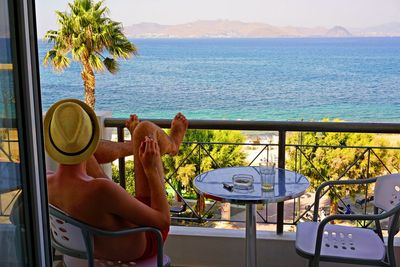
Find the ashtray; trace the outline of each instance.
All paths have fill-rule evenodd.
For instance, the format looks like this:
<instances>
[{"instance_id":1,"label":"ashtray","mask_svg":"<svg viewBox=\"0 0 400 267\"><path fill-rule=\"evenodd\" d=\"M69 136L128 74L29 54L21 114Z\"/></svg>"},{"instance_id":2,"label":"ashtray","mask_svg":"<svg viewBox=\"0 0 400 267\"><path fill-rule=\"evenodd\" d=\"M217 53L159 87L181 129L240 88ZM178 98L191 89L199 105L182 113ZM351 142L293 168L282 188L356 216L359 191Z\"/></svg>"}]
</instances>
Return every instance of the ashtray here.
<instances>
[{"instance_id":1,"label":"ashtray","mask_svg":"<svg viewBox=\"0 0 400 267\"><path fill-rule=\"evenodd\" d=\"M254 180L252 175L244 174L237 174L232 177L233 185L233 189L236 190L249 190L249 191L253 190L254 187L253 186Z\"/></svg>"}]
</instances>

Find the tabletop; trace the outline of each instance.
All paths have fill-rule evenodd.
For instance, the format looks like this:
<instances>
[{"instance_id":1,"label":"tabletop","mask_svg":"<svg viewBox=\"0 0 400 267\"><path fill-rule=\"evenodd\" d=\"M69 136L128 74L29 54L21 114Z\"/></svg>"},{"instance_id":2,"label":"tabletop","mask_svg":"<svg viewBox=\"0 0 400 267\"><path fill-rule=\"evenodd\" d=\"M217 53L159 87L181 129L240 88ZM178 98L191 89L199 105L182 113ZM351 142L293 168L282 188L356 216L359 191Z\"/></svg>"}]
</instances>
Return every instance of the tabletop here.
<instances>
[{"instance_id":1,"label":"tabletop","mask_svg":"<svg viewBox=\"0 0 400 267\"><path fill-rule=\"evenodd\" d=\"M280 202L298 197L305 193L310 184L307 178L301 174L288 170L277 168L275 172L275 183L272 191L268 192L263 191L261 187L261 176L258 166L249 166L247 167L229 167L212 170L201 174L195 177L193 184L197 192L203 194L204 196L218 201L242 204L248 204L267 203ZM224 188L223 183L231 185L233 184L232 177L237 174L248 174L253 176L254 180L253 187L249 190L228 190Z\"/></svg>"}]
</instances>

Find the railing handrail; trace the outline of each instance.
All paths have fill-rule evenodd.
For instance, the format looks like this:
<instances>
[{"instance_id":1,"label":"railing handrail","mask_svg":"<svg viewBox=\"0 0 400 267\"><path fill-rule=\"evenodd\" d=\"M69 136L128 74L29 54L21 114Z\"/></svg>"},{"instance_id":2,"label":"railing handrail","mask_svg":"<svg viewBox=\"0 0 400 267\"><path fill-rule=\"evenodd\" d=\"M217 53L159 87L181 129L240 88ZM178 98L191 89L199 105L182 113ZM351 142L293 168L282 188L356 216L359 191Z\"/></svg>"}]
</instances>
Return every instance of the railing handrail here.
<instances>
[{"instance_id":1,"label":"railing handrail","mask_svg":"<svg viewBox=\"0 0 400 267\"><path fill-rule=\"evenodd\" d=\"M232 130L252 130L256 131L260 130L275 131L326 132L347 132L370 133L400 133L400 123L386 123L356 122L314 122L292 121L273 121L229 120L189 120L189 128L196 129ZM120 118L106 118L104 122L105 127L124 127L126 119ZM169 128L171 124L171 119L141 119L150 121L156 124L162 128Z\"/></svg>"},{"instance_id":2,"label":"railing handrail","mask_svg":"<svg viewBox=\"0 0 400 267\"><path fill-rule=\"evenodd\" d=\"M11 70L13 69L13 65L9 63L0 63L0 70Z\"/></svg>"}]
</instances>

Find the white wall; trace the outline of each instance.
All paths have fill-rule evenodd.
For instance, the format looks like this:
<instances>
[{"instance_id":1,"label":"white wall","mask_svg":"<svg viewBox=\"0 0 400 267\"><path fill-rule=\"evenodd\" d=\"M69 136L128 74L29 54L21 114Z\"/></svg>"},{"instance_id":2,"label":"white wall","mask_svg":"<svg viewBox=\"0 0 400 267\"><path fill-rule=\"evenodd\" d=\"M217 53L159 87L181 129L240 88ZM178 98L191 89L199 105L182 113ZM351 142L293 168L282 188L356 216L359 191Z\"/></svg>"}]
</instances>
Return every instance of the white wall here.
<instances>
[{"instance_id":1,"label":"white wall","mask_svg":"<svg viewBox=\"0 0 400 267\"><path fill-rule=\"evenodd\" d=\"M172 226L167 240L165 246L165 252L171 259L173 266L194 266L221 267L225 266L234 267L241 267L245 266L245 234L244 230L219 229L209 228L192 227ZM285 232L282 236L277 236L275 232L267 231L257 231L257 266L280 267L308 267L308 261L296 254L295 247L295 233L291 233ZM321 262L320 267L356 267L360 265L352 265ZM396 252L399 256L396 265L400 267L400 241L397 237L395 241L396 247Z\"/></svg>"}]
</instances>

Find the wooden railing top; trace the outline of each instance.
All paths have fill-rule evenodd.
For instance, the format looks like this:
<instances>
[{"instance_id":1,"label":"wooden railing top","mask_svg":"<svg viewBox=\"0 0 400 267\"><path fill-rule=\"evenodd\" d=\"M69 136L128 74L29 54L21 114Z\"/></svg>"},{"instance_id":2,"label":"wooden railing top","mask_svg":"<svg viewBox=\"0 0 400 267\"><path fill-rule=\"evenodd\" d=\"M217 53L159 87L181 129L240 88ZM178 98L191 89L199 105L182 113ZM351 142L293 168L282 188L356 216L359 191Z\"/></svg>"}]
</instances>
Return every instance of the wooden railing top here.
<instances>
[{"instance_id":1,"label":"wooden railing top","mask_svg":"<svg viewBox=\"0 0 400 267\"><path fill-rule=\"evenodd\" d=\"M12 64L8 64L0 63L0 70L12 70L13 68Z\"/></svg>"},{"instance_id":2,"label":"wooden railing top","mask_svg":"<svg viewBox=\"0 0 400 267\"><path fill-rule=\"evenodd\" d=\"M292 121L253 121L231 120L189 120L189 128L194 129L234 130L248 130L287 131L314 132L348 132L371 133L393 133L400 134L400 123L380 123L358 122L314 122ZM126 119L118 118L107 118L105 121L105 127L124 127ZM163 128L169 128L171 124L171 120L165 119L142 119L151 121Z\"/></svg>"}]
</instances>

